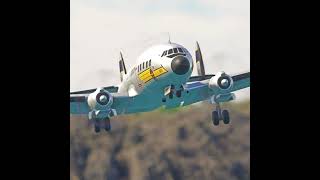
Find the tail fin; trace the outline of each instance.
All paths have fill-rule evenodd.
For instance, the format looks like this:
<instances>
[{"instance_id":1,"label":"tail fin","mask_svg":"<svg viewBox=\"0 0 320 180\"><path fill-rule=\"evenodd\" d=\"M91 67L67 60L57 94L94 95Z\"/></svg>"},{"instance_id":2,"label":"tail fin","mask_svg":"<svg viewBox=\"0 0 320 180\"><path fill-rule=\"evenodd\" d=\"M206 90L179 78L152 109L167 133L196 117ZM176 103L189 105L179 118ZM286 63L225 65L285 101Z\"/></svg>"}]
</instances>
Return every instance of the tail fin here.
<instances>
[{"instance_id":1,"label":"tail fin","mask_svg":"<svg viewBox=\"0 0 320 180\"><path fill-rule=\"evenodd\" d=\"M125 65L121 51L120 54L119 66L120 72L120 79L122 83L125 74L127 74L127 73Z\"/></svg>"},{"instance_id":2,"label":"tail fin","mask_svg":"<svg viewBox=\"0 0 320 180\"><path fill-rule=\"evenodd\" d=\"M195 53L196 59L197 70L198 76L201 76L204 80L205 76L205 72L203 60L202 55L198 42L196 42L196 49Z\"/></svg>"}]
</instances>

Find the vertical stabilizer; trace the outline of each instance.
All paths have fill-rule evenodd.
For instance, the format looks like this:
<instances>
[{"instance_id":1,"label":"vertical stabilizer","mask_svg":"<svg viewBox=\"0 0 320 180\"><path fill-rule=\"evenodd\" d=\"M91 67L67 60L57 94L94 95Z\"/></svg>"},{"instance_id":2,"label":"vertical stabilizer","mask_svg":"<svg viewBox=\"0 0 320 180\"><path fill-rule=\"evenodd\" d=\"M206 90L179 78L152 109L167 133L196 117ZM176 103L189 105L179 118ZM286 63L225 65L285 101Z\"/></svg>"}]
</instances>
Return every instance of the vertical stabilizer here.
<instances>
[{"instance_id":1,"label":"vertical stabilizer","mask_svg":"<svg viewBox=\"0 0 320 180\"><path fill-rule=\"evenodd\" d=\"M122 83L124 77L127 73L125 65L121 51L120 54L119 66L120 72L120 79Z\"/></svg>"},{"instance_id":2,"label":"vertical stabilizer","mask_svg":"<svg viewBox=\"0 0 320 180\"><path fill-rule=\"evenodd\" d=\"M202 55L198 42L196 42L196 49L195 53L196 59L196 63L198 76L202 76L203 80L205 77L205 70L203 60Z\"/></svg>"}]
</instances>

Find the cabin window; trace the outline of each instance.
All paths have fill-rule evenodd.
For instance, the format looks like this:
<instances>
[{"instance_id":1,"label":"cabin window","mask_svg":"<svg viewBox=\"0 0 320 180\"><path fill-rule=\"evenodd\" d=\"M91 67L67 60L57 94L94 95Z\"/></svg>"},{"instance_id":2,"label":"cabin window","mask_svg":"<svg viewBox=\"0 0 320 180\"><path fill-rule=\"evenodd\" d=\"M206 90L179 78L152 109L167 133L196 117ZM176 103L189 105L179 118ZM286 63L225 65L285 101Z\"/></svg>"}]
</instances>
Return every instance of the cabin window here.
<instances>
[{"instance_id":1,"label":"cabin window","mask_svg":"<svg viewBox=\"0 0 320 180\"><path fill-rule=\"evenodd\" d=\"M146 66L147 69L148 67L148 62L145 62Z\"/></svg>"},{"instance_id":2,"label":"cabin window","mask_svg":"<svg viewBox=\"0 0 320 180\"><path fill-rule=\"evenodd\" d=\"M139 71L141 71L142 65L141 63L139 66Z\"/></svg>"},{"instance_id":3,"label":"cabin window","mask_svg":"<svg viewBox=\"0 0 320 180\"><path fill-rule=\"evenodd\" d=\"M161 57L166 55L167 53L167 51L168 50L164 51Z\"/></svg>"},{"instance_id":4,"label":"cabin window","mask_svg":"<svg viewBox=\"0 0 320 180\"><path fill-rule=\"evenodd\" d=\"M173 49L174 53L178 53L178 52L177 48L175 48Z\"/></svg>"},{"instance_id":5,"label":"cabin window","mask_svg":"<svg viewBox=\"0 0 320 180\"><path fill-rule=\"evenodd\" d=\"M143 70L145 68L144 63L144 61L142 66Z\"/></svg>"},{"instance_id":6,"label":"cabin window","mask_svg":"<svg viewBox=\"0 0 320 180\"><path fill-rule=\"evenodd\" d=\"M183 53L183 52L182 48L178 48L178 51L182 53Z\"/></svg>"},{"instance_id":7,"label":"cabin window","mask_svg":"<svg viewBox=\"0 0 320 180\"><path fill-rule=\"evenodd\" d=\"M149 68L151 65L151 58L149 61Z\"/></svg>"},{"instance_id":8,"label":"cabin window","mask_svg":"<svg viewBox=\"0 0 320 180\"><path fill-rule=\"evenodd\" d=\"M168 55L173 53L173 49L169 49L171 50L168 50Z\"/></svg>"}]
</instances>

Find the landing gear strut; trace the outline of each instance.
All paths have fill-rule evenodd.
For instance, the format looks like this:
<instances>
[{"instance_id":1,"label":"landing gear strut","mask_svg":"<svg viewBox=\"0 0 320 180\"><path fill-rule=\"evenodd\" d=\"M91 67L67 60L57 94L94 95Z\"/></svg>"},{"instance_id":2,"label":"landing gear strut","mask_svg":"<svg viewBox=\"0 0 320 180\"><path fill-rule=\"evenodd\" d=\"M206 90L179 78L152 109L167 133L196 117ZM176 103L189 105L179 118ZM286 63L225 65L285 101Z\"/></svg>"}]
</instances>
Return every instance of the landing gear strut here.
<instances>
[{"instance_id":1,"label":"landing gear strut","mask_svg":"<svg viewBox=\"0 0 320 180\"><path fill-rule=\"evenodd\" d=\"M110 131L111 130L111 126L110 119L109 117L101 118L97 118L93 112L90 112L89 115L89 122L91 121L94 125L94 131L97 133L99 133L101 128L103 128L107 131Z\"/></svg>"},{"instance_id":2,"label":"landing gear strut","mask_svg":"<svg viewBox=\"0 0 320 180\"><path fill-rule=\"evenodd\" d=\"M226 110L221 111L221 108L219 103L217 103L216 106L216 110L212 112L212 120L214 125L217 126L219 125L219 121L222 120L223 120L224 124L228 124L230 123L229 112Z\"/></svg>"}]
</instances>

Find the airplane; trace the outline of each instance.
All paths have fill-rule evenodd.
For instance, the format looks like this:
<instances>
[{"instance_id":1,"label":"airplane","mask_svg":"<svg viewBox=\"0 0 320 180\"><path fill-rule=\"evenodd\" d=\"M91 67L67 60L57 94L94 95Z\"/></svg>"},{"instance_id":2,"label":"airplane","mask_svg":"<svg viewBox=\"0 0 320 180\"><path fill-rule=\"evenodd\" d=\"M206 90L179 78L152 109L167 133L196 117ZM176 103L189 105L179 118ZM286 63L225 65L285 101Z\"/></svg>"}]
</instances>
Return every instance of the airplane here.
<instances>
[{"instance_id":1,"label":"airplane","mask_svg":"<svg viewBox=\"0 0 320 180\"><path fill-rule=\"evenodd\" d=\"M70 94L70 115L87 115L89 120L94 126L95 133L100 132L101 127L107 131L111 130L110 118L114 116L151 111L161 107L168 109L192 104L202 101L207 101L212 104L216 104L216 108L212 113L212 121L214 126L218 126L221 119L225 125L230 123L230 119L228 110L221 110L220 103L231 101L235 99L235 94L232 92L245 88L250 87L250 71L229 75L222 71L212 74L206 74L204 66L202 54L198 42L196 42L195 59L195 64L191 55L187 49L179 44L169 42L152 46L141 54L138 58L136 65L127 71L123 57L122 52L120 52L119 68L120 70L120 84L116 86L100 87L94 89L72 92ZM196 64L197 72L197 76L191 76L194 66Z\"/></svg>"}]
</instances>

